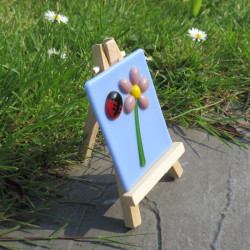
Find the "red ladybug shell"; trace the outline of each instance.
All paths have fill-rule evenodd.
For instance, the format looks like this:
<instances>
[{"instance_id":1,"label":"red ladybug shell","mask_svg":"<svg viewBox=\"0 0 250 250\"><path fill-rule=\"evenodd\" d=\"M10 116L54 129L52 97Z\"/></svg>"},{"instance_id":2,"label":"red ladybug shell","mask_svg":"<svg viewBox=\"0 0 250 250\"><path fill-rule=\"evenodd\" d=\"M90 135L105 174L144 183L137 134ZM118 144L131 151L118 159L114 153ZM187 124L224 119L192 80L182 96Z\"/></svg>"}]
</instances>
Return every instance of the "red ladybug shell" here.
<instances>
[{"instance_id":1,"label":"red ladybug shell","mask_svg":"<svg viewBox=\"0 0 250 250\"><path fill-rule=\"evenodd\" d=\"M108 95L106 99L105 108L106 115L107 115L109 119L113 120L118 118L121 113L123 105L123 101L121 96L118 92L114 91L111 91Z\"/></svg>"}]
</instances>

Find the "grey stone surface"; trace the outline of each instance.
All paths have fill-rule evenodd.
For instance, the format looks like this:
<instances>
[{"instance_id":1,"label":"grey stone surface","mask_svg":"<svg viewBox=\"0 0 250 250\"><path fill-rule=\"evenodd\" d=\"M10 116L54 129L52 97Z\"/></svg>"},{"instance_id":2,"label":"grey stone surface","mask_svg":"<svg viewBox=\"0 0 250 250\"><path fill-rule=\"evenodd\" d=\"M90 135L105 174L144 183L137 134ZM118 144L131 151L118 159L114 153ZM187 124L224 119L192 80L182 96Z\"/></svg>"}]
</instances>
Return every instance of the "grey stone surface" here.
<instances>
[{"instance_id":1,"label":"grey stone surface","mask_svg":"<svg viewBox=\"0 0 250 250\"><path fill-rule=\"evenodd\" d=\"M63 225L67 219L71 221L68 227L59 233L60 236L92 236L149 233L146 235L119 239L141 246L144 249L215 249L219 250L250 249L250 156L249 151L232 144L230 148L214 137L203 131L174 126L170 131L173 141L183 141L186 151L180 160L184 170L183 176L175 181L166 174L141 202L140 207L142 219L142 224L135 229L128 229L124 226L111 159L95 152L89 167L79 165L71 174L71 180L66 185L68 191L64 200L75 200L97 204L96 208L77 205L59 205L48 212L65 220L44 218L39 229L26 228L20 231L11 233L12 236L48 236ZM15 242L10 244L27 249L91 249L97 245L97 249L134 249L134 247L110 243L106 243L99 246L98 242L89 240L83 241L72 241L59 240L48 242L36 242L37 246ZM108 151L105 145L98 145L98 149L108 155ZM249 146L249 142L244 143Z\"/></svg>"}]
</instances>

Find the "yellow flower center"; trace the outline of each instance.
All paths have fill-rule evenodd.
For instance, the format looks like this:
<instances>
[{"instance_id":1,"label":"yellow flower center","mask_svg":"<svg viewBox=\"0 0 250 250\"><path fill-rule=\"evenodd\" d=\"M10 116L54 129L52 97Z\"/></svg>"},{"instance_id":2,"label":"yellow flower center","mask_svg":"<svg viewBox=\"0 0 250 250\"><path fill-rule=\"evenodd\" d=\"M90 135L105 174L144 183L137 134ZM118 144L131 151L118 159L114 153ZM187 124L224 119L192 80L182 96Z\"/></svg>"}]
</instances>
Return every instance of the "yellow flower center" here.
<instances>
[{"instance_id":1,"label":"yellow flower center","mask_svg":"<svg viewBox=\"0 0 250 250\"><path fill-rule=\"evenodd\" d=\"M135 85L132 86L132 91L129 93L137 99L141 96L141 91L139 86L135 84Z\"/></svg>"},{"instance_id":2,"label":"yellow flower center","mask_svg":"<svg viewBox=\"0 0 250 250\"><path fill-rule=\"evenodd\" d=\"M55 18L57 20L61 19L60 18L58 15L54 15L53 18Z\"/></svg>"},{"instance_id":3,"label":"yellow flower center","mask_svg":"<svg viewBox=\"0 0 250 250\"><path fill-rule=\"evenodd\" d=\"M201 34L197 33L196 36L197 38L201 38Z\"/></svg>"}]
</instances>

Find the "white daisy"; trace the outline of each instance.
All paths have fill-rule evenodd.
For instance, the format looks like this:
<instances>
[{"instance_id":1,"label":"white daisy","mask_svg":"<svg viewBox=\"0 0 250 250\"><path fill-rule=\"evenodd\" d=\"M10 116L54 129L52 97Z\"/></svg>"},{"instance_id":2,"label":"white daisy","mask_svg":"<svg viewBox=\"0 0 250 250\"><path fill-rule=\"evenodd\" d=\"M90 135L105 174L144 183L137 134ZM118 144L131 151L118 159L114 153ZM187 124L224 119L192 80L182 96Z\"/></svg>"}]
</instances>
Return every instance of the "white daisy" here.
<instances>
[{"instance_id":1,"label":"white daisy","mask_svg":"<svg viewBox=\"0 0 250 250\"><path fill-rule=\"evenodd\" d=\"M199 43L200 41L201 40L206 40L206 38L207 34L204 32L195 28L190 29L192 30L188 30L188 36L192 37L194 42L194 40L197 40Z\"/></svg>"},{"instance_id":2,"label":"white daisy","mask_svg":"<svg viewBox=\"0 0 250 250\"><path fill-rule=\"evenodd\" d=\"M65 16L60 14L56 14L52 11L49 11L45 12L44 18L52 22L56 21L55 20L59 22L60 23L62 22L66 24L68 22L68 18Z\"/></svg>"},{"instance_id":3,"label":"white daisy","mask_svg":"<svg viewBox=\"0 0 250 250\"><path fill-rule=\"evenodd\" d=\"M147 57L146 55L145 57L146 61L152 61L153 60L152 56Z\"/></svg>"},{"instance_id":4,"label":"white daisy","mask_svg":"<svg viewBox=\"0 0 250 250\"><path fill-rule=\"evenodd\" d=\"M55 48L50 48L47 53L48 53L49 57L54 54L58 54L58 53Z\"/></svg>"},{"instance_id":5,"label":"white daisy","mask_svg":"<svg viewBox=\"0 0 250 250\"><path fill-rule=\"evenodd\" d=\"M63 51L60 56L62 60L63 59L66 59L67 58L66 51Z\"/></svg>"}]
</instances>

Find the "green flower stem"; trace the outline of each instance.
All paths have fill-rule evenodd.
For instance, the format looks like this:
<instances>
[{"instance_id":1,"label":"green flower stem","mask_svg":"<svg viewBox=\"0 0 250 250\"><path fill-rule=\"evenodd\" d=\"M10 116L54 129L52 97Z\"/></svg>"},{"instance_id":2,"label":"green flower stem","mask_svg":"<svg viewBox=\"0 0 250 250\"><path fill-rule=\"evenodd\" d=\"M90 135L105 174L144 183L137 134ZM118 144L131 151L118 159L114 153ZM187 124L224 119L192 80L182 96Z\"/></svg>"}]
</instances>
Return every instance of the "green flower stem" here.
<instances>
[{"instance_id":1,"label":"green flower stem","mask_svg":"<svg viewBox=\"0 0 250 250\"><path fill-rule=\"evenodd\" d=\"M140 163L141 167L144 167L146 163L145 157L144 154L142 142L141 137L139 121L138 112L138 103L136 99L136 101L134 111L135 115L135 119L136 131L137 140L139 155Z\"/></svg>"}]
</instances>

